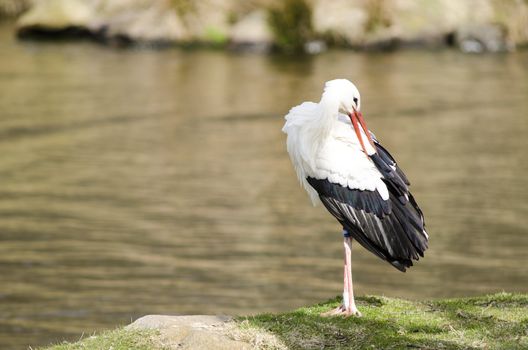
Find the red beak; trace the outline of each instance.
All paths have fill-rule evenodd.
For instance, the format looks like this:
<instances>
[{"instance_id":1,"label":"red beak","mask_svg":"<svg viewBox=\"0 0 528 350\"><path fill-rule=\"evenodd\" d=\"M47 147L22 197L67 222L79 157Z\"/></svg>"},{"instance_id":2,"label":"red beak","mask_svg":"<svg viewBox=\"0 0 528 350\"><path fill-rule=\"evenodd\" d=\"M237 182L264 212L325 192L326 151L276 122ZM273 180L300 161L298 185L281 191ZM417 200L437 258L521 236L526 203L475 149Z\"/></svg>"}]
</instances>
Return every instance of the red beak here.
<instances>
[{"instance_id":1,"label":"red beak","mask_svg":"<svg viewBox=\"0 0 528 350\"><path fill-rule=\"evenodd\" d=\"M363 118L362 114L354 109L354 111L348 115L354 128L354 130L362 148L364 153L368 156L368 154L365 147L359 126L360 124L369 142L375 150L375 147L369 131Z\"/></svg>"}]
</instances>

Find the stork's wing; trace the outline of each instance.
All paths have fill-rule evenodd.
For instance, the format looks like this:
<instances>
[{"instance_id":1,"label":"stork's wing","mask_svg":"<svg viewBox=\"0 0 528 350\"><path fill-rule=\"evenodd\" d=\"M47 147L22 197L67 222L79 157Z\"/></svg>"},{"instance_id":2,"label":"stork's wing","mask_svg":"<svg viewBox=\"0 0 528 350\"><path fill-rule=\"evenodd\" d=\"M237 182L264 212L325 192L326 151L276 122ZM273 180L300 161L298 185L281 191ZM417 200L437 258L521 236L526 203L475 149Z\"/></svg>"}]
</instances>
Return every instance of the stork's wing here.
<instances>
[{"instance_id":1,"label":"stork's wing","mask_svg":"<svg viewBox=\"0 0 528 350\"><path fill-rule=\"evenodd\" d=\"M427 248L427 234L424 229L423 214L408 189L409 182L390 154L375 140L377 153L370 157L381 174L389 192L389 198L385 201L378 191L361 190L343 186L326 179L307 178L308 183L317 191L322 202L329 211L360 244L370 251L402 271L408 267L412 266L412 259L418 260Z\"/></svg>"}]
</instances>

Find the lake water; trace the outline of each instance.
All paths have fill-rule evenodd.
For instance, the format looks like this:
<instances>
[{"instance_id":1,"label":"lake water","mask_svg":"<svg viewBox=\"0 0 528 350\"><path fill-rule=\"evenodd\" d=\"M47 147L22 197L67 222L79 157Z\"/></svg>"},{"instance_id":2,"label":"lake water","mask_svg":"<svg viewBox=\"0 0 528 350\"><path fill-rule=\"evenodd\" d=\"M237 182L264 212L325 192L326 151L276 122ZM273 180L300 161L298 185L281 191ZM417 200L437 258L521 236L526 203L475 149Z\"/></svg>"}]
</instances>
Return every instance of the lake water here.
<instances>
[{"instance_id":1,"label":"lake water","mask_svg":"<svg viewBox=\"0 0 528 350\"><path fill-rule=\"evenodd\" d=\"M362 93L362 109L370 127L395 156L413 183L412 190L425 213L431 243L425 258L404 275L358 246L353 252L354 281L357 294L379 294L417 299L469 295L500 291L528 291L528 53L475 56L450 51L371 54L337 51L313 57L289 58L224 53L219 51L181 51L115 50L88 43L35 43L14 41L10 25L0 26L0 349L43 345L65 339L74 340L98 330L122 325L141 315L156 313L242 314L286 310L328 299L342 292L342 240L339 224L321 207L313 208L299 186L285 150L285 137L281 132L283 117L290 107L306 100L318 101L324 81L338 77L353 79Z\"/></svg>"}]
</instances>

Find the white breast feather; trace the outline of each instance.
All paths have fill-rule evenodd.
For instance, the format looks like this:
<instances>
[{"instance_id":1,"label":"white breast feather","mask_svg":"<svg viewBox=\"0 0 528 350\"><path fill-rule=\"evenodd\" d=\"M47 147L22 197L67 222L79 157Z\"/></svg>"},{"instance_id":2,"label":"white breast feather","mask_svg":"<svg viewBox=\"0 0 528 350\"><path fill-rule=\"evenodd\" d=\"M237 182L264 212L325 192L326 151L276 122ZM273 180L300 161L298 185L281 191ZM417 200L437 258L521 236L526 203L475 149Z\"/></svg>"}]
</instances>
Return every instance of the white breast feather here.
<instances>
[{"instance_id":1,"label":"white breast feather","mask_svg":"<svg viewBox=\"0 0 528 350\"><path fill-rule=\"evenodd\" d=\"M298 177L303 186L309 194L314 205L319 201L317 192L307 183L306 178L311 177L319 179L327 179L331 182L346 186L352 189L378 191L383 199L387 200L389 196L386 186L381 180L382 176L370 159L362 152L362 148L350 122L346 116L332 116L333 122L327 124L331 126L326 129L321 125L322 112L318 103L306 102L291 109L286 118L286 123L282 131L288 134L287 143L287 148ZM374 151L363 132L363 141L368 153L373 155Z\"/></svg>"}]
</instances>

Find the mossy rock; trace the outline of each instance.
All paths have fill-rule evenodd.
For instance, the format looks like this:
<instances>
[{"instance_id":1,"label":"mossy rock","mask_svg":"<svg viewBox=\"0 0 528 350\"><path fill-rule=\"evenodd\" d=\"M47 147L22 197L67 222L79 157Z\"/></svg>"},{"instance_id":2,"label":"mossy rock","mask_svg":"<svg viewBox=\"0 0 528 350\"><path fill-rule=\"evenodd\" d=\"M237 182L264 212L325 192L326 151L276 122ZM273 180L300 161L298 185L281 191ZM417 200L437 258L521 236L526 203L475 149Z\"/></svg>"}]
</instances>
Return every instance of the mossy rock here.
<instances>
[{"instance_id":1,"label":"mossy rock","mask_svg":"<svg viewBox=\"0 0 528 350\"><path fill-rule=\"evenodd\" d=\"M277 47L281 51L290 53L295 52L302 52L304 49L304 44L313 37L312 16L312 10L305 0L285 0L280 6L270 7L268 10L268 22L272 30Z\"/></svg>"},{"instance_id":2,"label":"mossy rock","mask_svg":"<svg viewBox=\"0 0 528 350\"><path fill-rule=\"evenodd\" d=\"M337 297L326 302L288 312L241 317L233 321L228 320L220 326L214 326L212 338L219 334L254 349L457 349L528 349L528 294L499 293L480 297L444 299L425 301L411 301L380 296L363 296L355 299L364 317L321 317L321 313L336 307L340 304L341 298ZM99 349L150 349L155 350L170 349L171 339L163 335L167 328L162 327L142 330L127 327L88 338L76 343L65 343L48 348L48 350Z\"/></svg>"}]
</instances>

